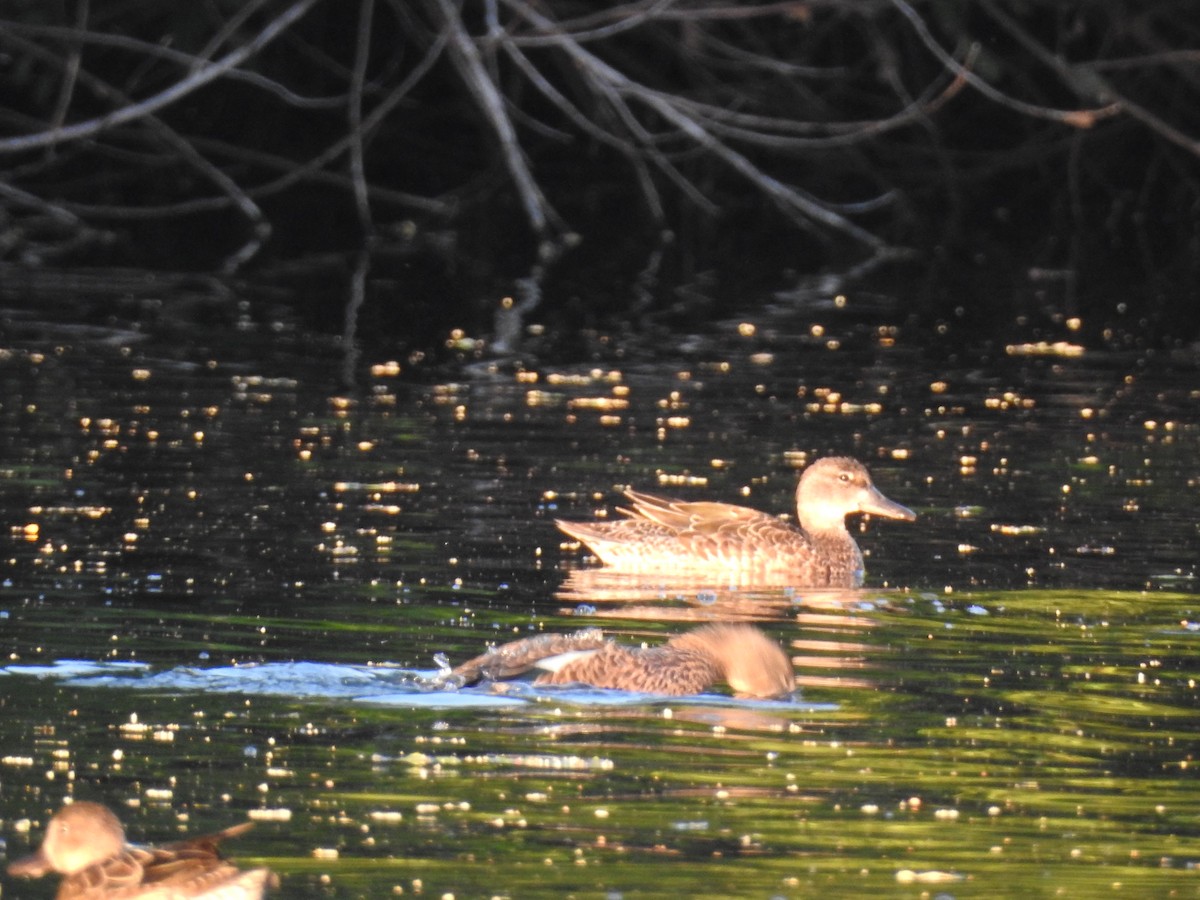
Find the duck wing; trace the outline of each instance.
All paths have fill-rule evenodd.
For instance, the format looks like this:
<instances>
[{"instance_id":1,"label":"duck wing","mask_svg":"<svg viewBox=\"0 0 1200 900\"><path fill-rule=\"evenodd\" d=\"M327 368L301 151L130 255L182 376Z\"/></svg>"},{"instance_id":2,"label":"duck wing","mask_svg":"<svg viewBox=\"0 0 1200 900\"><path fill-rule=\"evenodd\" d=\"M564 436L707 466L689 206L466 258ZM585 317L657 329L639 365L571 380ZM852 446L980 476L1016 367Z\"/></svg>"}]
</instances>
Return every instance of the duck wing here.
<instances>
[{"instance_id":1,"label":"duck wing","mask_svg":"<svg viewBox=\"0 0 1200 900\"><path fill-rule=\"evenodd\" d=\"M129 846L116 856L64 877L61 882L55 900L103 900L107 898L133 895L140 889L144 881L144 851L140 848Z\"/></svg>"},{"instance_id":2,"label":"duck wing","mask_svg":"<svg viewBox=\"0 0 1200 900\"><path fill-rule=\"evenodd\" d=\"M454 668L448 676L463 685L471 685L483 680L497 681L518 677L536 668L545 660L565 654L595 651L609 643L600 630L592 628L569 634L543 634L507 643L494 648Z\"/></svg>"},{"instance_id":3,"label":"duck wing","mask_svg":"<svg viewBox=\"0 0 1200 900\"><path fill-rule=\"evenodd\" d=\"M633 648L609 642L599 649L567 661L554 670L540 675L534 684L583 684L596 687L636 692L672 695L684 695L702 692L718 678L714 662L700 655L667 645L650 648Z\"/></svg>"},{"instance_id":4,"label":"duck wing","mask_svg":"<svg viewBox=\"0 0 1200 900\"><path fill-rule=\"evenodd\" d=\"M728 504L706 501L688 502L627 490L624 494L634 506L631 510L619 510L632 518L650 521L677 532L688 531L706 533L749 525L759 519L779 521L755 509Z\"/></svg>"}]
</instances>

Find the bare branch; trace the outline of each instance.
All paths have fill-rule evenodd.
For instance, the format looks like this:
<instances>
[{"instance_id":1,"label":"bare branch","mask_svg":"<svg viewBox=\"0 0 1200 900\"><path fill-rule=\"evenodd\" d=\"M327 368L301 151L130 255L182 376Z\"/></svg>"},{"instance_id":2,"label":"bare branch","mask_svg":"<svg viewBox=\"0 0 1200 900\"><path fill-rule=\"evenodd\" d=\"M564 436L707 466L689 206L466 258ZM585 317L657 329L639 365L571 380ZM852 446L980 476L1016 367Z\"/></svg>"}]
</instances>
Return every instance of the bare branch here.
<instances>
[{"instance_id":1,"label":"bare branch","mask_svg":"<svg viewBox=\"0 0 1200 900\"><path fill-rule=\"evenodd\" d=\"M369 236L374 232L365 173L362 120L362 108L363 88L370 49L371 26L374 8L374 0L361 0L353 74L347 112L350 129L350 171L354 189L355 204L360 224L364 234Z\"/></svg>"},{"instance_id":2,"label":"bare branch","mask_svg":"<svg viewBox=\"0 0 1200 900\"><path fill-rule=\"evenodd\" d=\"M474 96L497 137L501 154L524 208L526 217L536 234L545 234L552 218L557 223L558 218L549 207L529 168L513 125L506 112L503 96L488 73L477 48L463 25L458 11L450 0L433 0L448 34L452 51L451 57L468 89Z\"/></svg>"},{"instance_id":3,"label":"bare branch","mask_svg":"<svg viewBox=\"0 0 1200 900\"><path fill-rule=\"evenodd\" d=\"M946 52L930 32L925 22L906 0L889 0L909 22L924 45L946 68L964 80L982 94L997 103L1027 116L1054 121L1075 127L1089 127L1097 121L1115 115L1118 111L1116 104L1108 104L1096 109L1078 110L1060 110L1024 102L1005 94L965 68Z\"/></svg>"},{"instance_id":4,"label":"bare branch","mask_svg":"<svg viewBox=\"0 0 1200 900\"><path fill-rule=\"evenodd\" d=\"M217 79L248 59L276 38L287 28L302 17L319 0L299 0L273 20L250 42L232 51L219 61L172 85L168 88L140 102L120 108L107 116L90 119L72 125L14 138L0 139L0 153L14 153L94 136L123 123L139 119L168 106Z\"/></svg>"}]
</instances>

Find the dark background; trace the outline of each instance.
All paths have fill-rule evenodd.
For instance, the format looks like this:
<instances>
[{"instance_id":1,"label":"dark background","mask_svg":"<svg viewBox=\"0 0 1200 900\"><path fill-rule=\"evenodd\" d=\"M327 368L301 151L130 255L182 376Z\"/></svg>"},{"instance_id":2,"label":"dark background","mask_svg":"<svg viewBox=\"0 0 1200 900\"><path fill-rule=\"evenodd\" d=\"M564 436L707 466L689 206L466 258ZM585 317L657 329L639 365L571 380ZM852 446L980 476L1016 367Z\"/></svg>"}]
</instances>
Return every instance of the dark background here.
<instances>
[{"instance_id":1,"label":"dark background","mask_svg":"<svg viewBox=\"0 0 1200 900\"><path fill-rule=\"evenodd\" d=\"M0 291L10 306L49 296L96 320L131 314L147 295L134 272L171 273L148 293L171 296L170 314L229 321L239 314L222 297L251 297L260 309L283 305L320 330L343 333L351 300L356 339L436 348L451 328L490 334L501 297L528 297L559 353L599 353L583 335L599 329L634 335L684 329L773 300L797 308L849 288L895 296L904 316L936 328L945 321L983 336L1020 322L1053 337L1070 318L1093 340L1188 349L1197 336L1200 193L1200 30L1187 2L864 2L496 3L389 0L146 4L29 2L5 3L0 33ZM107 290L77 276L109 273Z\"/></svg>"}]
</instances>

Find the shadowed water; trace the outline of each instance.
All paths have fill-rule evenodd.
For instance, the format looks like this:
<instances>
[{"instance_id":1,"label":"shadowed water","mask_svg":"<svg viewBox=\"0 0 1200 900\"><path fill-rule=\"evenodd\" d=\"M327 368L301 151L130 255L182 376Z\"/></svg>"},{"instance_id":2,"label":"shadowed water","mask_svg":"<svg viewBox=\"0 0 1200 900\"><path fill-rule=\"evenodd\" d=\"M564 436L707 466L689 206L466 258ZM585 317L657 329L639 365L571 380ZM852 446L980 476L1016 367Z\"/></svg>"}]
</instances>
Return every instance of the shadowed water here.
<instances>
[{"instance_id":1,"label":"shadowed water","mask_svg":"<svg viewBox=\"0 0 1200 900\"><path fill-rule=\"evenodd\" d=\"M8 530L0 602L2 752L0 821L9 859L23 854L68 795L116 807L134 839L161 842L255 817L258 828L228 848L240 862L275 868L287 897L572 896L1200 896L1200 793L1194 771L1200 614L1196 584L1200 374L1193 358L1163 359L1106 345L987 344L948 361L893 325L824 312L721 326L658 355L588 367L474 363L441 380L378 360L357 393L338 390L332 349L289 331L194 336L186 351L162 336L101 336L48 325L10 330L0 351L0 504ZM601 571L556 531L552 519L614 514L621 486L788 513L798 468L829 453L862 458L885 494L919 513L917 523L853 523L868 566L864 590L773 588ZM460 662L494 642L597 624L627 642L654 641L710 620L754 621L789 651L800 686L792 702L747 702L714 693L680 699L527 685L431 690L438 655ZM51 897L52 884L5 882L5 896Z\"/></svg>"}]
</instances>

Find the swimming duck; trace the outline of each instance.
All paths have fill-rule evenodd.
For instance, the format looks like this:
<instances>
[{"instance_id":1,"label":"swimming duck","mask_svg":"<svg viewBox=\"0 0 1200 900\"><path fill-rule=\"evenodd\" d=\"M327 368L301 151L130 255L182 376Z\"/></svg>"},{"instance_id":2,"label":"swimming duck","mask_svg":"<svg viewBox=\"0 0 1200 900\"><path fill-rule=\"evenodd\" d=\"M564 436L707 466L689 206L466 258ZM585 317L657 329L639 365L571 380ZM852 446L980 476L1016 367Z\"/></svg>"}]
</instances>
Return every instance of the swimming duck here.
<instances>
[{"instance_id":1,"label":"swimming duck","mask_svg":"<svg viewBox=\"0 0 1200 900\"><path fill-rule=\"evenodd\" d=\"M703 626L652 647L623 646L605 637L599 629L586 629L570 634L544 634L503 644L454 668L447 677L462 686L485 680L503 680L518 677L536 668L543 670L533 683L540 685L580 684L603 688L671 695L700 694L717 682L725 682L738 697L767 698L786 696L795 689L794 676L790 660L777 643L751 625L722 623Z\"/></svg>"},{"instance_id":2,"label":"swimming duck","mask_svg":"<svg viewBox=\"0 0 1200 900\"><path fill-rule=\"evenodd\" d=\"M104 805L80 801L65 806L51 818L39 852L9 864L8 874L36 878L55 871L63 876L55 900L261 900L267 885L277 883L273 874L265 868L242 871L221 858L216 845L224 839L240 835L253 826L248 822L215 833L157 847L127 845L124 830L118 818Z\"/></svg>"},{"instance_id":3,"label":"swimming duck","mask_svg":"<svg viewBox=\"0 0 1200 900\"><path fill-rule=\"evenodd\" d=\"M797 526L755 509L715 502L683 502L629 490L625 492L633 508L619 510L629 518L613 522L555 522L562 531L585 544L606 565L624 571L720 576L802 587L859 588L863 580L863 555L846 528L844 517L857 512L910 521L917 517L911 510L886 498L874 485L865 466L850 457L828 457L816 461L802 473L796 491Z\"/></svg>"}]
</instances>

